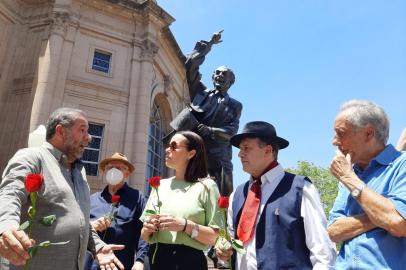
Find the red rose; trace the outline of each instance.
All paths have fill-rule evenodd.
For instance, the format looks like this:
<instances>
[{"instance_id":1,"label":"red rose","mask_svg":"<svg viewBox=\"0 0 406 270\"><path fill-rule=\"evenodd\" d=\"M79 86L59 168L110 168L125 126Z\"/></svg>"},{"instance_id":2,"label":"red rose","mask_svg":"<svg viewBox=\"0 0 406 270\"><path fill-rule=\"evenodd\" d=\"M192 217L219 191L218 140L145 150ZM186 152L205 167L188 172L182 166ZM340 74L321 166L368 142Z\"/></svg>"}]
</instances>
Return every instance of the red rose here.
<instances>
[{"instance_id":1,"label":"red rose","mask_svg":"<svg viewBox=\"0 0 406 270\"><path fill-rule=\"evenodd\" d=\"M25 189L30 193L39 191L44 181L44 178L42 174L28 174L25 178Z\"/></svg>"},{"instance_id":2,"label":"red rose","mask_svg":"<svg viewBox=\"0 0 406 270\"><path fill-rule=\"evenodd\" d=\"M161 177L157 176L154 176L150 178L149 181L149 185L154 188L158 188L160 185L160 181Z\"/></svg>"},{"instance_id":3,"label":"red rose","mask_svg":"<svg viewBox=\"0 0 406 270\"><path fill-rule=\"evenodd\" d=\"M222 208L228 208L229 204L229 197L227 196L220 196L218 200L219 207Z\"/></svg>"},{"instance_id":4,"label":"red rose","mask_svg":"<svg viewBox=\"0 0 406 270\"><path fill-rule=\"evenodd\" d=\"M111 199L112 203L118 203L120 199L120 195L112 195Z\"/></svg>"}]
</instances>

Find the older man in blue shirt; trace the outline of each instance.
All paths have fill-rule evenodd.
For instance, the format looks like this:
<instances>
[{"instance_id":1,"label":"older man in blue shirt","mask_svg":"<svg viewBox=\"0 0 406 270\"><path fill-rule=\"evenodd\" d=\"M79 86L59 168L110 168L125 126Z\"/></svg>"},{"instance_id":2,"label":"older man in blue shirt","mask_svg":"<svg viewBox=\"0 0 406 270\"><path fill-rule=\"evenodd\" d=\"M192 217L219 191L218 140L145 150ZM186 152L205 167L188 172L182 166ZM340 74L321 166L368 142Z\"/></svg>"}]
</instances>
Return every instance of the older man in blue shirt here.
<instances>
[{"instance_id":1,"label":"older man in blue shirt","mask_svg":"<svg viewBox=\"0 0 406 270\"><path fill-rule=\"evenodd\" d=\"M330 213L330 224L328 230L331 239L336 242L343 242L336 264L336 269L406 269L406 257L404 253L406 249L406 190L406 153L399 152L390 144L386 144L389 133L389 121L384 110L372 102L353 100L344 104L337 116L334 125L335 133L333 144L338 147L337 155L332 161L330 170L340 182L339 191L334 206Z\"/></svg>"},{"instance_id":2,"label":"older man in blue shirt","mask_svg":"<svg viewBox=\"0 0 406 270\"><path fill-rule=\"evenodd\" d=\"M117 243L125 245L125 249L114 252L124 266L124 269L133 270L144 270L144 258L148 250L148 244L139 236L143 225L139 218L144 210L145 202L144 196L139 190L129 187L125 181L134 170L134 166L129 162L126 156L120 153L115 153L111 157L107 158L100 162L100 169L105 174L105 178L108 184L103 191L95 193L91 195L91 204L90 217L92 226L106 243ZM86 258L86 262L84 270L95 270L100 269L89 253ZM113 207L113 195L119 201ZM114 221L108 215L113 211L115 217Z\"/></svg>"}]
</instances>

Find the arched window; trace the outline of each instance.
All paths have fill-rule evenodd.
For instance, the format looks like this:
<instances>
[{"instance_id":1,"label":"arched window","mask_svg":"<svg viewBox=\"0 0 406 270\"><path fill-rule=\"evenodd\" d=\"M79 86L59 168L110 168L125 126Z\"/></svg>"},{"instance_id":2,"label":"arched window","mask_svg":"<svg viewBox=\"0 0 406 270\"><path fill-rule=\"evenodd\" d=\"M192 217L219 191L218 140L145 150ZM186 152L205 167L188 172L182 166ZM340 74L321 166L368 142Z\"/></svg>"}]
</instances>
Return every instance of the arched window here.
<instances>
[{"instance_id":1,"label":"arched window","mask_svg":"<svg viewBox=\"0 0 406 270\"><path fill-rule=\"evenodd\" d=\"M162 139L165 135L163 128L163 122L160 111L158 106L154 103L151 111L148 138L147 168L146 176L146 180L153 176L159 176L164 177L163 173L164 163L164 148L163 144ZM150 188L147 182L146 187L146 194L149 194Z\"/></svg>"}]
</instances>

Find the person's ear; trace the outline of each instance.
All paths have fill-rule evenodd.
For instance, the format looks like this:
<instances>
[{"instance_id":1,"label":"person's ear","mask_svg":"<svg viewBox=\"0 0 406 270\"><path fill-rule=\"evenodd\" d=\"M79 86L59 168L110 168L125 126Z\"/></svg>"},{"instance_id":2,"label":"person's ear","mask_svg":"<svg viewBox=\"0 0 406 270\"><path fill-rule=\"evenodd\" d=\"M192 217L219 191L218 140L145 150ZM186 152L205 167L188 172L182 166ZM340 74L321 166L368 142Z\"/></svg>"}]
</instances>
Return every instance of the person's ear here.
<instances>
[{"instance_id":1,"label":"person's ear","mask_svg":"<svg viewBox=\"0 0 406 270\"><path fill-rule=\"evenodd\" d=\"M192 159L196 154L196 150L194 149L188 152L188 160Z\"/></svg>"},{"instance_id":2,"label":"person's ear","mask_svg":"<svg viewBox=\"0 0 406 270\"><path fill-rule=\"evenodd\" d=\"M124 175L124 179L127 179L131 173L130 172L128 169L127 171L125 171L123 175Z\"/></svg>"},{"instance_id":3,"label":"person's ear","mask_svg":"<svg viewBox=\"0 0 406 270\"><path fill-rule=\"evenodd\" d=\"M265 146L265 153L268 154L272 154L273 153L273 149L272 145L269 144Z\"/></svg>"},{"instance_id":4,"label":"person's ear","mask_svg":"<svg viewBox=\"0 0 406 270\"><path fill-rule=\"evenodd\" d=\"M370 140L374 138L375 136L375 128L369 124L368 124L366 128L365 129L365 136L367 140Z\"/></svg>"},{"instance_id":5,"label":"person's ear","mask_svg":"<svg viewBox=\"0 0 406 270\"><path fill-rule=\"evenodd\" d=\"M63 137L66 131L65 131L64 127L60 124L58 124L55 128L55 135L60 136L58 137Z\"/></svg>"}]
</instances>

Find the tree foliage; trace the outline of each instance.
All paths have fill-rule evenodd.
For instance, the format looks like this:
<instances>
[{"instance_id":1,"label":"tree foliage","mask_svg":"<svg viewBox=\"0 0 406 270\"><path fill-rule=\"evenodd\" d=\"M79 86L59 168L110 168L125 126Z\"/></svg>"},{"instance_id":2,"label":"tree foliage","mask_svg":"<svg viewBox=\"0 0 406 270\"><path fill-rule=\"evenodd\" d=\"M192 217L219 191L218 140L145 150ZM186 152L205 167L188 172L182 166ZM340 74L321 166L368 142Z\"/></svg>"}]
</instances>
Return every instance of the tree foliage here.
<instances>
[{"instance_id":1,"label":"tree foliage","mask_svg":"<svg viewBox=\"0 0 406 270\"><path fill-rule=\"evenodd\" d=\"M338 191L338 182L336 178L332 175L328 169L321 167L316 166L312 163L307 161L298 161L298 168L287 168L286 170L289 172L300 175L307 176L312 182L316 187L320 195L323 206L325 212L327 217L329 212L333 205Z\"/></svg>"}]
</instances>

